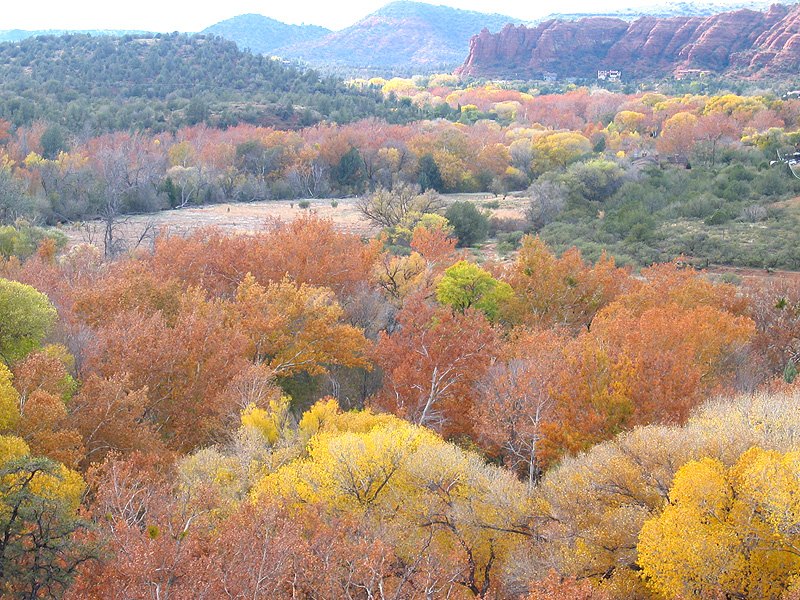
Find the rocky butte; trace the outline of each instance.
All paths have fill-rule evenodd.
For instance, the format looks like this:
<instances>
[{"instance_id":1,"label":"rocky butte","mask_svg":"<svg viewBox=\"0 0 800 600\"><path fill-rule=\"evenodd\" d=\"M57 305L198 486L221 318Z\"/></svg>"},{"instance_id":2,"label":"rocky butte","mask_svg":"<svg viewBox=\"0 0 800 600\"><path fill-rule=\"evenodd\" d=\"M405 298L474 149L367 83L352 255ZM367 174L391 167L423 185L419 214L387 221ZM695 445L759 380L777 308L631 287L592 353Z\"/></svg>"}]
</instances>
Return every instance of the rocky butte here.
<instances>
[{"instance_id":1,"label":"rocky butte","mask_svg":"<svg viewBox=\"0 0 800 600\"><path fill-rule=\"evenodd\" d=\"M548 72L563 77L595 77L598 70L621 70L624 77L665 77L691 68L722 74L756 77L786 74L796 75L800 66L800 5L788 6L775 4L766 13L745 9L705 17L640 18L632 23L610 17L589 17L574 21L550 20L532 28L507 24L499 33L493 34L486 29L471 38L469 56L455 74L490 77L519 78L539 77Z\"/></svg>"}]
</instances>

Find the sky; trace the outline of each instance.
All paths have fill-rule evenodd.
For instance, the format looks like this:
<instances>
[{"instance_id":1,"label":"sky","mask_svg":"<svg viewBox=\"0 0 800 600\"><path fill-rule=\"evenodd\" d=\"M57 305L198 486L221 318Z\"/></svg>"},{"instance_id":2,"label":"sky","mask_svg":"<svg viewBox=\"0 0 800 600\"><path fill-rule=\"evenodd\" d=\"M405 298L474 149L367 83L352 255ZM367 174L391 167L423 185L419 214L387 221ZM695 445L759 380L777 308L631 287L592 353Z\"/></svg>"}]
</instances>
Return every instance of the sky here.
<instances>
[{"instance_id":1,"label":"sky","mask_svg":"<svg viewBox=\"0 0 800 600\"><path fill-rule=\"evenodd\" d=\"M319 25L334 30L349 26L391 1L389 0L294 0L288 1L262 0L226 0L221 2L210 0L70 0L41 0L33 1L5 0L0 17L0 30L15 29L33 30L54 29L122 29L161 32L196 32L218 22L241 14L256 13L287 23ZM556 4L526 0L511 0L495 5L484 0L427 0L432 4L445 4L453 7L484 12L499 12L523 21L530 21L554 12L582 12L598 10L598 2L591 0L564 0ZM607 0L602 4L603 9L653 4L659 0Z\"/></svg>"}]
</instances>

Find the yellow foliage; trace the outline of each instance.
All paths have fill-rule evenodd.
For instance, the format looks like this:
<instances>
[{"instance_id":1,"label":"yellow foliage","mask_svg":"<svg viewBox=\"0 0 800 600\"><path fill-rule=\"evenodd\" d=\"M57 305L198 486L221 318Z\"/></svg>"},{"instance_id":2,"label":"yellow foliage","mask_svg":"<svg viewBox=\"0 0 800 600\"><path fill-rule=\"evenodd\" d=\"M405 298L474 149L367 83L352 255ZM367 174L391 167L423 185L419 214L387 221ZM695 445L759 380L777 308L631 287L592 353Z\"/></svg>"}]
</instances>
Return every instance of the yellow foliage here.
<instances>
[{"instance_id":1,"label":"yellow foliage","mask_svg":"<svg viewBox=\"0 0 800 600\"><path fill-rule=\"evenodd\" d=\"M591 152L592 145L589 139L577 132L558 132L543 136L534 141L533 146L535 153L532 166L536 172L541 173L554 168L563 168L571 161L580 156Z\"/></svg>"},{"instance_id":2,"label":"yellow foliage","mask_svg":"<svg viewBox=\"0 0 800 600\"><path fill-rule=\"evenodd\" d=\"M528 509L528 497L522 484L509 472L485 464L480 457L449 444L433 431L394 417L368 413L341 413L333 400L317 403L300 423L308 433L316 431L309 443L306 457L297 459L257 482L251 494L253 500L265 497L283 497L300 508L309 503L321 503L330 510L366 515L405 531L398 551L410 559L426 538L442 551L470 552L477 581L481 579L494 561L501 563L524 538L514 533L523 528Z\"/></svg>"},{"instance_id":3,"label":"yellow foliage","mask_svg":"<svg viewBox=\"0 0 800 600\"><path fill-rule=\"evenodd\" d=\"M14 429L20 419L19 404L19 395L12 385L12 375L9 369L2 363L0 363L0 432Z\"/></svg>"},{"instance_id":4,"label":"yellow foliage","mask_svg":"<svg viewBox=\"0 0 800 600\"><path fill-rule=\"evenodd\" d=\"M638 563L649 585L657 592L669 598L699 598L717 591L728 597L774 600L780 599L790 586L793 575L800 566L800 558L796 553L798 535L795 530L797 503L796 497L800 494L800 472L796 452L785 455L753 448L741 456L737 464L728 469L718 459L706 458L685 464L677 473L670 494L670 503L662 514L645 523L640 534ZM794 517L789 527L782 526Z\"/></svg>"},{"instance_id":5,"label":"yellow foliage","mask_svg":"<svg viewBox=\"0 0 800 600\"><path fill-rule=\"evenodd\" d=\"M373 275L377 283L386 293L398 308L401 307L406 297L424 284L427 279L427 263L420 253L413 252L409 255L404 257L396 256L386 253L375 263Z\"/></svg>"},{"instance_id":6,"label":"yellow foliage","mask_svg":"<svg viewBox=\"0 0 800 600\"><path fill-rule=\"evenodd\" d=\"M37 496L62 503L72 511L77 510L86 487L85 481L79 473L59 463L55 463L56 467L53 474L43 471L36 473L30 482L30 488ZM20 437L0 435L0 468L10 461L28 456L30 452L28 445ZM13 484L14 480L9 481L5 479L4 483ZM6 475L7 479L15 475Z\"/></svg>"},{"instance_id":7,"label":"yellow foliage","mask_svg":"<svg viewBox=\"0 0 800 600\"><path fill-rule=\"evenodd\" d=\"M416 93L418 89L413 80L394 77L383 86L382 91L384 95L388 95L393 92L397 96L410 96Z\"/></svg>"},{"instance_id":8,"label":"yellow foliage","mask_svg":"<svg viewBox=\"0 0 800 600\"><path fill-rule=\"evenodd\" d=\"M0 435L0 465L8 461L26 456L30 454L30 449L23 439L15 436L8 436Z\"/></svg>"},{"instance_id":9,"label":"yellow foliage","mask_svg":"<svg viewBox=\"0 0 800 600\"><path fill-rule=\"evenodd\" d=\"M367 409L360 411L342 412L335 398L327 398L320 400L304 413L299 424L299 429L304 439L308 440L318 433L323 432L348 432L365 433L376 427L398 422L397 418L392 415L384 413L375 414L371 410Z\"/></svg>"},{"instance_id":10,"label":"yellow foliage","mask_svg":"<svg viewBox=\"0 0 800 600\"><path fill-rule=\"evenodd\" d=\"M259 408L253 404L248 405L242 413L241 418L242 427L250 428L260 433L269 444L274 444L283 433L288 423L289 404L290 400L287 396L283 396L278 400L270 400L268 409Z\"/></svg>"},{"instance_id":11,"label":"yellow foliage","mask_svg":"<svg viewBox=\"0 0 800 600\"><path fill-rule=\"evenodd\" d=\"M459 84L460 80L456 75L451 74L447 73L448 74L436 74L430 77L428 85L431 87L449 87L454 86Z\"/></svg>"}]
</instances>

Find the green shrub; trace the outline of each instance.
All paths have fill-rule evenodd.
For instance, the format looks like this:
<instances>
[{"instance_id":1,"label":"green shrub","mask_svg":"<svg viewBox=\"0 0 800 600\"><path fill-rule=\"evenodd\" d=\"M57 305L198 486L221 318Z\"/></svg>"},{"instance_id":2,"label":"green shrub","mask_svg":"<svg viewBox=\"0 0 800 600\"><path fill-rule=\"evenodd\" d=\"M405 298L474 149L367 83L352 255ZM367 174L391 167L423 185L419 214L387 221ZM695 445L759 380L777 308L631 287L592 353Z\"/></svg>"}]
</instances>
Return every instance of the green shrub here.
<instances>
[{"instance_id":1,"label":"green shrub","mask_svg":"<svg viewBox=\"0 0 800 600\"><path fill-rule=\"evenodd\" d=\"M453 228L454 235L458 238L458 247L466 247L473 246L483 241L487 238L489 230L489 221L486 215L482 213L470 202L454 202L445 213L445 217Z\"/></svg>"}]
</instances>

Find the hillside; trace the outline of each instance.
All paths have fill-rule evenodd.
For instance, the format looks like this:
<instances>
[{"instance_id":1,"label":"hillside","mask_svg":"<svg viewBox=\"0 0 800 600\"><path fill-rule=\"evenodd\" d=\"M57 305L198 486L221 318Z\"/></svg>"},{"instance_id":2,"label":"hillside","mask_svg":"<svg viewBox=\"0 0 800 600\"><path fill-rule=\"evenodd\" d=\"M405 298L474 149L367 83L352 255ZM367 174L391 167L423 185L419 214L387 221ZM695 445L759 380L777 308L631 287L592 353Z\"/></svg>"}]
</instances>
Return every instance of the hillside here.
<instances>
[{"instance_id":1,"label":"hillside","mask_svg":"<svg viewBox=\"0 0 800 600\"><path fill-rule=\"evenodd\" d=\"M133 128L160 131L201 122L224 127L243 122L284 128L309 125L323 118L339 122L370 116L407 120L412 108L399 108L376 92L356 90L335 79L289 66L280 61L239 50L233 42L210 36L177 34L113 37L84 35L32 37L21 42L0 44L0 117L19 127L43 119L60 125L71 131L97 132Z\"/></svg>"},{"instance_id":2,"label":"hillside","mask_svg":"<svg viewBox=\"0 0 800 600\"><path fill-rule=\"evenodd\" d=\"M498 29L515 20L511 17L497 14L488 14L402 0L387 5L348 28L327 35L317 40L285 47L275 52L283 57L303 60L315 66L386 67L413 67L424 70L444 65L455 65L461 62L468 49L470 37L485 27Z\"/></svg>"},{"instance_id":3,"label":"hillside","mask_svg":"<svg viewBox=\"0 0 800 600\"><path fill-rule=\"evenodd\" d=\"M271 18L257 14L244 14L222 21L205 29L200 33L214 35L236 42L240 49L248 49L255 53L264 54L271 54L278 48L311 41L330 33L329 29L313 25L296 25L286 24Z\"/></svg>"},{"instance_id":4,"label":"hillside","mask_svg":"<svg viewBox=\"0 0 800 600\"><path fill-rule=\"evenodd\" d=\"M598 69L616 69L631 77L662 77L677 74L682 70L693 69L725 75L764 77L796 74L800 59L800 6L773 5L767 12L744 9L719 14L709 17L641 18L631 23L616 18L594 17L571 21L551 20L532 28L508 25L495 35L486 30L471 39L469 56L457 72L461 75L503 77L535 77L549 71L561 76L594 77Z\"/></svg>"}]
</instances>

